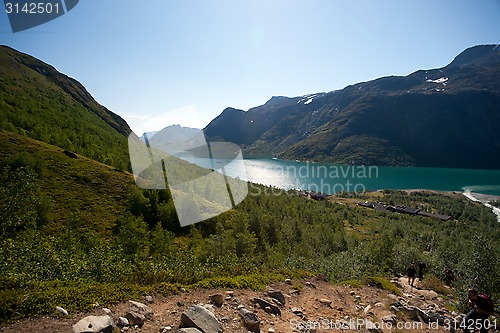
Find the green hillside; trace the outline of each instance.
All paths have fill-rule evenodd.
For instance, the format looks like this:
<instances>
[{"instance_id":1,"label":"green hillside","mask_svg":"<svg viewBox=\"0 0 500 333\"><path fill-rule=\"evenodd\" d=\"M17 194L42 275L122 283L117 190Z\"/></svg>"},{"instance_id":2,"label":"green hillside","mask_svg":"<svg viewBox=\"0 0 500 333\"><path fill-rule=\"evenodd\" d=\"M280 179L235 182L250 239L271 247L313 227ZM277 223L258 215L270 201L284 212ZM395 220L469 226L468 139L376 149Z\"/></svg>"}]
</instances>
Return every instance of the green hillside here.
<instances>
[{"instance_id":1,"label":"green hillside","mask_svg":"<svg viewBox=\"0 0 500 333\"><path fill-rule=\"evenodd\" d=\"M95 301L104 306L145 294L168 294L182 287L261 288L271 281L308 274L323 274L332 282L351 280L365 281L367 276L390 276L403 272L410 261L423 260L428 264L430 274L440 277L445 266L462 271L463 280L455 286L458 297L470 281L479 274L481 291L500 296L499 247L500 228L492 212L482 205L471 203L460 196L425 192L391 192L367 194L357 198L348 196L316 201L301 196L294 192L279 192L275 189L249 184L250 194L238 207L214 218L187 228L180 228L169 192L164 190L141 190L136 187L130 174L82 157L75 159L66 156L61 149L11 132L0 131L0 266L3 272L0 278L0 321L43 314L53 315L55 306L62 306L71 311L91 309ZM445 222L430 218L383 212L357 207L355 201L375 199L383 202L423 207L427 210L452 215L456 220ZM432 244L432 252L425 252L426 244Z\"/></svg>"},{"instance_id":2,"label":"green hillside","mask_svg":"<svg viewBox=\"0 0 500 333\"><path fill-rule=\"evenodd\" d=\"M124 120L104 107L98 104L79 82L60 73L53 67L39 60L5 46L0 46L0 128L22 134L78 153L124 170L128 168L128 158L126 136L130 133L130 129Z\"/></svg>"}]
</instances>

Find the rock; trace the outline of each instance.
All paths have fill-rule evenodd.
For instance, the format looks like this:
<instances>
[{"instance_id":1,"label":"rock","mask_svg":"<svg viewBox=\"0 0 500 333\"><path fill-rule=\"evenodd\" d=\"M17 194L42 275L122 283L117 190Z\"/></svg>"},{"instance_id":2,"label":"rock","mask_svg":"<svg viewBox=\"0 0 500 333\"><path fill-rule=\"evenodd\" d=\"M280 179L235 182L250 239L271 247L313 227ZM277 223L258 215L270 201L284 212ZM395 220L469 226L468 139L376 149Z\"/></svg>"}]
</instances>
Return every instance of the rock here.
<instances>
[{"instance_id":1,"label":"rock","mask_svg":"<svg viewBox=\"0 0 500 333\"><path fill-rule=\"evenodd\" d=\"M306 282L306 286L316 289L317 288L316 285L310 282Z\"/></svg>"},{"instance_id":2,"label":"rock","mask_svg":"<svg viewBox=\"0 0 500 333\"><path fill-rule=\"evenodd\" d=\"M285 278L285 283L289 285L293 284L292 283L292 280L287 278L286 280Z\"/></svg>"},{"instance_id":3,"label":"rock","mask_svg":"<svg viewBox=\"0 0 500 333\"><path fill-rule=\"evenodd\" d=\"M203 332L195 328L181 328L177 330L176 333L203 333Z\"/></svg>"},{"instance_id":4,"label":"rock","mask_svg":"<svg viewBox=\"0 0 500 333\"><path fill-rule=\"evenodd\" d=\"M178 307L183 307L185 304L183 302L179 301L176 302L178 303L176 303Z\"/></svg>"},{"instance_id":5,"label":"rock","mask_svg":"<svg viewBox=\"0 0 500 333\"><path fill-rule=\"evenodd\" d=\"M384 304L380 302L377 302L377 304L376 302L374 306L380 308L384 306Z\"/></svg>"},{"instance_id":6,"label":"rock","mask_svg":"<svg viewBox=\"0 0 500 333\"><path fill-rule=\"evenodd\" d=\"M144 315L145 318L149 320L152 319L153 315L153 310L149 307L146 305L142 303L130 300L127 302L134 308L133 311L141 314Z\"/></svg>"},{"instance_id":7,"label":"rock","mask_svg":"<svg viewBox=\"0 0 500 333\"><path fill-rule=\"evenodd\" d=\"M322 305L330 306L332 302L332 300L326 299L320 299L320 301L319 299L320 303L324 304Z\"/></svg>"},{"instance_id":8,"label":"rock","mask_svg":"<svg viewBox=\"0 0 500 333\"><path fill-rule=\"evenodd\" d=\"M174 329L170 326L164 326L166 327L161 327L160 329L160 333L167 333L172 331Z\"/></svg>"},{"instance_id":9,"label":"rock","mask_svg":"<svg viewBox=\"0 0 500 333\"><path fill-rule=\"evenodd\" d=\"M209 296L211 303L218 307L220 307L223 305L224 301L224 297L222 294L218 293L219 294L214 294Z\"/></svg>"},{"instance_id":10,"label":"rock","mask_svg":"<svg viewBox=\"0 0 500 333\"><path fill-rule=\"evenodd\" d=\"M354 296L356 304L357 303L358 303L362 301L362 300L361 296L357 295L355 296Z\"/></svg>"},{"instance_id":11,"label":"rock","mask_svg":"<svg viewBox=\"0 0 500 333\"><path fill-rule=\"evenodd\" d=\"M396 315L392 314L384 316L381 319L382 322L389 322L393 324L397 323L396 322L396 318L397 319Z\"/></svg>"},{"instance_id":12,"label":"rock","mask_svg":"<svg viewBox=\"0 0 500 333\"><path fill-rule=\"evenodd\" d=\"M64 150L64 154L69 157L76 159L78 159L78 158L77 154L73 152L68 150Z\"/></svg>"},{"instance_id":13,"label":"rock","mask_svg":"<svg viewBox=\"0 0 500 333\"><path fill-rule=\"evenodd\" d=\"M114 329L115 325L113 319L109 316L89 316L84 318L78 322L73 326L73 333L112 333Z\"/></svg>"},{"instance_id":14,"label":"rock","mask_svg":"<svg viewBox=\"0 0 500 333\"><path fill-rule=\"evenodd\" d=\"M284 296L282 292L280 291L275 290L271 290L267 292L268 296L278 301L280 305L284 306L286 301Z\"/></svg>"},{"instance_id":15,"label":"rock","mask_svg":"<svg viewBox=\"0 0 500 333\"><path fill-rule=\"evenodd\" d=\"M108 308L102 308L103 311L106 315L113 316L113 315L112 311Z\"/></svg>"},{"instance_id":16,"label":"rock","mask_svg":"<svg viewBox=\"0 0 500 333\"><path fill-rule=\"evenodd\" d=\"M127 318L123 317L119 317L117 321L117 326L121 327L125 326L129 326L130 323L129 322Z\"/></svg>"},{"instance_id":17,"label":"rock","mask_svg":"<svg viewBox=\"0 0 500 333\"><path fill-rule=\"evenodd\" d=\"M57 306L56 306L55 310L63 315L67 317L69 315L67 311L67 310L64 309L64 308Z\"/></svg>"},{"instance_id":18,"label":"rock","mask_svg":"<svg viewBox=\"0 0 500 333\"><path fill-rule=\"evenodd\" d=\"M201 331L205 333L218 333L222 332L222 328L221 324L217 319L214 314L202 306L198 305L193 305L181 314L181 328L196 328Z\"/></svg>"},{"instance_id":19,"label":"rock","mask_svg":"<svg viewBox=\"0 0 500 333\"><path fill-rule=\"evenodd\" d=\"M392 312L395 312L396 313L400 311L400 309L396 306L392 305L390 308L391 313Z\"/></svg>"},{"instance_id":20,"label":"rock","mask_svg":"<svg viewBox=\"0 0 500 333\"><path fill-rule=\"evenodd\" d=\"M281 310L277 306L266 300L256 297L252 301L260 306L260 308L264 309L267 307L271 308L270 309L270 313L281 316Z\"/></svg>"},{"instance_id":21,"label":"rock","mask_svg":"<svg viewBox=\"0 0 500 333\"><path fill-rule=\"evenodd\" d=\"M145 296L145 300L146 302L152 304L150 303L154 303L154 299L153 297L148 295L149 296Z\"/></svg>"},{"instance_id":22,"label":"rock","mask_svg":"<svg viewBox=\"0 0 500 333\"><path fill-rule=\"evenodd\" d=\"M289 294L292 295L301 293L300 292L300 291L296 289L291 289L293 290L290 290Z\"/></svg>"},{"instance_id":23,"label":"rock","mask_svg":"<svg viewBox=\"0 0 500 333\"><path fill-rule=\"evenodd\" d=\"M365 314L369 314L368 313L371 309L371 305L369 305L365 307L363 311L364 311Z\"/></svg>"},{"instance_id":24,"label":"rock","mask_svg":"<svg viewBox=\"0 0 500 333\"><path fill-rule=\"evenodd\" d=\"M241 309L240 310L240 315L243 321L243 326L244 324L245 328L252 332L256 332L256 333L260 332L260 327L261 321L258 316L254 313L243 308Z\"/></svg>"},{"instance_id":25,"label":"rock","mask_svg":"<svg viewBox=\"0 0 500 333\"><path fill-rule=\"evenodd\" d=\"M144 315L141 313L136 312L132 311L129 311L125 316L125 317L129 322L130 325L136 325L140 327L142 327L143 326L146 319Z\"/></svg>"},{"instance_id":26,"label":"rock","mask_svg":"<svg viewBox=\"0 0 500 333\"><path fill-rule=\"evenodd\" d=\"M275 329L273 328L269 328L268 331L268 333L275 333Z\"/></svg>"},{"instance_id":27,"label":"rock","mask_svg":"<svg viewBox=\"0 0 500 333\"><path fill-rule=\"evenodd\" d=\"M211 304L200 304L200 305L213 314L215 311L215 307Z\"/></svg>"},{"instance_id":28,"label":"rock","mask_svg":"<svg viewBox=\"0 0 500 333\"><path fill-rule=\"evenodd\" d=\"M399 299L396 295L392 294L389 294L387 297L388 299L392 301L397 302L399 301Z\"/></svg>"},{"instance_id":29,"label":"rock","mask_svg":"<svg viewBox=\"0 0 500 333\"><path fill-rule=\"evenodd\" d=\"M350 295L353 296L355 296L356 292L355 294L355 291L350 291Z\"/></svg>"}]
</instances>

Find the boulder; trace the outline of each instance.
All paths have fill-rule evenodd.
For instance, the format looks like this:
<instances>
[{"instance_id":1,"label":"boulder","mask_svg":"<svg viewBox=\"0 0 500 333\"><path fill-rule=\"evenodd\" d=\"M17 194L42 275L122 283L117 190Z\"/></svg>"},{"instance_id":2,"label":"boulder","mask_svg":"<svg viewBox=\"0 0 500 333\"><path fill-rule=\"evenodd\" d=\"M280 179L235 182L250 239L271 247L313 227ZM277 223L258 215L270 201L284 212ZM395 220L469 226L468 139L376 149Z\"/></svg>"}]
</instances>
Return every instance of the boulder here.
<instances>
[{"instance_id":1,"label":"boulder","mask_svg":"<svg viewBox=\"0 0 500 333\"><path fill-rule=\"evenodd\" d=\"M129 326L130 323L129 322L127 318L123 317L119 317L117 321L117 326L121 327L128 326Z\"/></svg>"},{"instance_id":2,"label":"boulder","mask_svg":"<svg viewBox=\"0 0 500 333\"><path fill-rule=\"evenodd\" d=\"M284 306L286 301L284 296L282 292L280 291L275 290L271 290L267 292L268 296L276 300L280 305Z\"/></svg>"},{"instance_id":3,"label":"boulder","mask_svg":"<svg viewBox=\"0 0 500 333\"><path fill-rule=\"evenodd\" d=\"M145 296L145 298L144 298L146 302L151 304L152 303L154 302L154 298L153 297L148 295L149 296Z\"/></svg>"},{"instance_id":4,"label":"boulder","mask_svg":"<svg viewBox=\"0 0 500 333\"><path fill-rule=\"evenodd\" d=\"M133 310L132 311L143 315L148 320L152 319L153 315L153 310L149 307L146 305L142 303L130 300L129 299L128 304L132 306Z\"/></svg>"},{"instance_id":5,"label":"boulder","mask_svg":"<svg viewBox=\"0 0 500 333\"><path fill-rule=\"evenodd\" d=\"M144 315L141 313L140 313L133 311L129 311L125 316L126 319L128 320L129 324L133 326L136 325L140 327L142 327L143 326L146 319Z\"/></svg>"},{"instance_id":6,"label":"boulder","mask_svg":"<svg viewBox=\"0 0 500 333\"><path fill-rule=\"evenodd\" d=\"M112 333L114 329L115 325L113 319L109 316L89 316L82 319L73 326L73 333Z\"/></svg>"},{"instance_id":7,"label":"boulder","mask_svg":"<svg viewBox=\"0 0 500 333\"><path fill-rule=\"evenodd\" d=\"M252 332L256 332L256 333L260 332L260 327L261 321L257 315L257 314L248 310L244 308L240 308L240 315L243 321L243 325L244 325L246 329Z\"/></svg>"},{"instance_id":8,"label":"boulder","mask_svg":"<svg viewBox=\"0 0 500 333\"><path fill-rule=\"evenodd\" d=\"M270 313L280 316L281 316L281 310L275 305L267 300L256 297L255 297L253 301L253 302L257 304L263 309L269 308Z\"/></svg>"},{"instance_id":9,"label":"boulder","mask_svg":"<svg viewBox=\"0 0 500 333\"><path fill-rule=\"evenodd\" d=\"M215 306L220 307L222 306L224 302L224 298L223 294L217 293L219 294L214 294L209 296L210 302L215 305Z\"/></svg>"},{"instance_id":10,"label":"boulder","mask_svg":"<svg viewBox=\"0 0 500 333\"><path fill-rule=\"evenodd\" d=\"M205 333L218 333L222 332L222 328L221 324L217 319L212 312L199 305L193 305L181 314L181 328L195 328Z\"/></svg>"}]
</instances>

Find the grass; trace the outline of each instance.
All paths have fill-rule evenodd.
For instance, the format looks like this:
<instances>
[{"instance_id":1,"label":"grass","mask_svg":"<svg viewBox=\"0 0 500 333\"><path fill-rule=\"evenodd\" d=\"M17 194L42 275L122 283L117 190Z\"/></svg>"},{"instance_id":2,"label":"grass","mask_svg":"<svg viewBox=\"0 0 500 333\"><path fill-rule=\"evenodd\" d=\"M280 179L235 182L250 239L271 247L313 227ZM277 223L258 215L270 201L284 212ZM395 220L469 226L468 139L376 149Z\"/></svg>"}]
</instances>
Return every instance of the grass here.
<instances>
[{"instance_id":1,"label":"grass","mask_svg":"<svg viewBox=\"0 0 500 333\"><path fill-rule=\"evenodd\" d=\"M387 279L388 278L376 276L365 276L363 279L364 284L377 287L377 288L389 291L399 296L403 295L402 294L398 287Z\"/></svg>"},{"instance_id":2,"label":"grass","mask_svg":"<svg viewBox=\"0 0 500 333\"><path fill-rule=\"evenodd\" d=\"M359 280L347 280L339 283L337 284L344 286L349 286L355 288L362 288L363 285L361 281Z\"/></svg>"},{"instance_id":3,"label":"grass","mask_svg":"<svg viewBox=\"0 0 500 333\"><path fill-rule=\"evenodd\" d=\"M453 291L448 287L444 284L442 280L431 274L428 274L423 280L420 284L421 288L429 290L432 290L439 294L447 296L453 293Z\"/></svg>"},{"instance_id":4,"label":"grass","mask_svg":"<svg viewBox=\"0 0 500 333\"><path fill-rule=\"evenodd\" d=\"M114 168L81 156L77 160L66 156L60 148L10 132L0 130L0 165L20 154L29 154L35 161L39 161L43 164L40 178L42 196L47 199L49 207L48 218L51 222L45 226L47 233L56 233L63 224L75 219L81 219L81 228L96 230L100 233L107 233L117 220L125 214L130 192L135 185L132 175L126 172L118 171Z\"/></svg>"}]
</instances>

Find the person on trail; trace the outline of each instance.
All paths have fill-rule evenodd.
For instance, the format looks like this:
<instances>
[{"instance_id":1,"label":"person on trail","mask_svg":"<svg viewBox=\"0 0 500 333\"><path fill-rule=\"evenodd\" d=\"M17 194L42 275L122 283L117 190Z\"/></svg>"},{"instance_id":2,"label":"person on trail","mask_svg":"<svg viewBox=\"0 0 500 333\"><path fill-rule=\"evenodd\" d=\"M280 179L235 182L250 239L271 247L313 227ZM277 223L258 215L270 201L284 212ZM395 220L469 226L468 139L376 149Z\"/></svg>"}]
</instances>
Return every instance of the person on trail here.
<instances>
[{"instance_id":1,"label":"person on trail","mask_svg":"<svg viewBox=\"0 0 500 333\"><path fill-rule=\"evenodd\" d=\"M444 282L447 286L452 287L453 283L455 280L455 278L453 270L449 268L445 268L444 273Z\"/></svg>"},{"instance_id":2,"label":"person on trail","mask_svg":"<svg viewBox=\"0 0 500 333\"><path fill-rule=\"evenodd\" d=\"M407 269L408 284L413 287L414 286L414 282L416 277L416 270L414 264L410 264L410 265Z\"/></svg>"},{"instance_id":3,"label":"person on trail","mask_svg":"<svg viewBox=\"0 0 500 333\"><path fill-rule=\"evenodd\" d=\"M418 265L418 277L419 281L422 281L423 279L424 270L426 269L426 264L421 261L419 261L417 267Z\"/></svg>"},{"instance_id":4,"label":"person on trail","mask_svg":"<svg viewBox=\"0 0 500 333\"><path fill-rule=\"evenodd\" d=\"M471 332L478 329L480 333L487 333L489 324L487 319L493 314L494 308L493 304L486 295L479 295L478 291L473 288L468 288L468 302L472 309L465 317L460 326L463 330L464 333Z\"/></svg>"}]
</instances>

